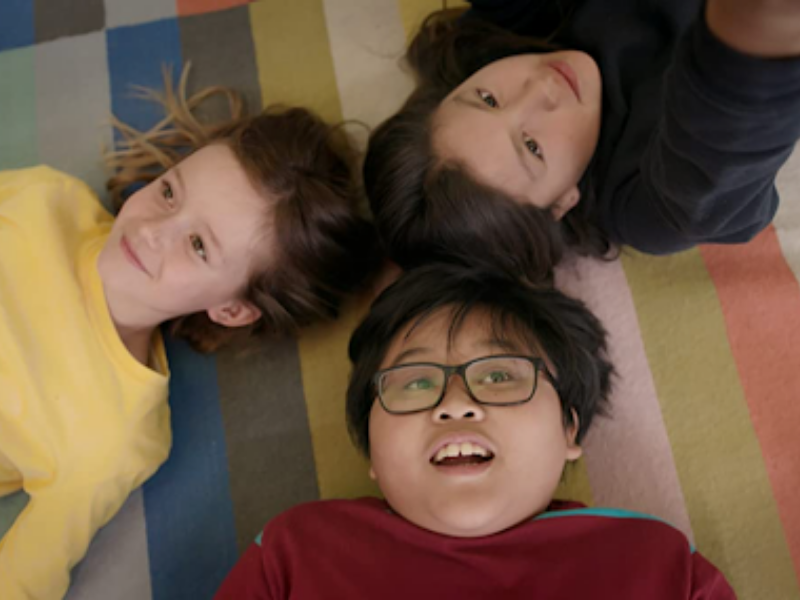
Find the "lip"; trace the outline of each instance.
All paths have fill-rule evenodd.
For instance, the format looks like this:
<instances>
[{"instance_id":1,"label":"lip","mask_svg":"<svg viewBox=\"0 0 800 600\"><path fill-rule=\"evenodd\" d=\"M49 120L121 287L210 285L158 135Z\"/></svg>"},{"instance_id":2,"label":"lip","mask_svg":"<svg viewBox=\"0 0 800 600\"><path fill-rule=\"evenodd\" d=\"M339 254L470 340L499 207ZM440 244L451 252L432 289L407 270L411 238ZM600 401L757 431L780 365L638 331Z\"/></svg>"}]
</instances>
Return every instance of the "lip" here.
<instances>
[{"instance_id":1,"label":"lip","mask_svg":"<svg viewBox=\"0 0 800 600\"><path fill-rule=\"evenodd\" d=\"M579 102L581 101L580 86L577 76L573 69L566 63L562 61L555 61L547 65L554 70L565 80L572 90Z\"/></svg>"},{"instance_id":2,"label":"lip","mask_svg":"<svg viewBox=\"0 0 800 600\"><path fill-rule=\"evenodd\" d=\"M129 242L125 236L123 236L120 243L123 253L126 257L135 267L143 272L148 275L150 274L131 246Z\"/></svg>"},{"instance_id":3,"label":"lip","mask_svg":"<svg viewBox=\"0 0 800 600\"><path fill-rule=\"evenodd\" d=\"M495 456L497 453L493 445L485 438L479 435L472 433L462 433L464 434L453 433L440 438L437 441L432 447L428 456L430 462L442 448L449 444L456 444L469 443L476 444L488 450Z\"/></svg>"}]
</instances>

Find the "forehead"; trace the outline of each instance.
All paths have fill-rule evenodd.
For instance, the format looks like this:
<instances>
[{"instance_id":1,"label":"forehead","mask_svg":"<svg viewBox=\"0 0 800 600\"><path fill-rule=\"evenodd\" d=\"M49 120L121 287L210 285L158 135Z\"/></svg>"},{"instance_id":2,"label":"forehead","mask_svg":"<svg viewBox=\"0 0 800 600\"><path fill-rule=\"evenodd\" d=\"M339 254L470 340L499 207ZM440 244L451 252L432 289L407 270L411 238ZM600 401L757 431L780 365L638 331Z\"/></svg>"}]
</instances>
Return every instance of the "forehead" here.
<instances>
[{"instance_id":1,"label":"forehead","mask_svg":"<svg viewBox=\"0 0 800 600\"><path fill-rule=\"evenodd\" d=\"M532 339L527 340L514 318L499 318L486 309L480 307L474 308L465 315L459 315L455 307L447 306L428 314L413 319L402 327L394 337L384 357L381 368L385 368L394 362L398 356L412 350L419 351L419 359L426 358L443 360L447 357L457 360L468 360L475 357L502 352L530 353L535 351L532 341L533 335L528 336Z\"/></svg>"},{"instance_id":2,"label":"forehead","mask_svg":"<svg viewBox=\"0 0 800 600\"><path fill-rule=\"evenodd\" d=\"M187 207L210 227L225 249L225 254L246 251L271 241L272 207L273 200L266 196L266 191L256 189L231 149L222 144L212 144L201 149L189 156L175 168L175 175L187 199Z\"/></svg>"},{"instance_id":3,"label":"forehead","mask_svg":"<svg viewBox=\"0 0 800 600\"><path fill-rule=\"evenodd\" d=\"M480 181L491 186L500 187L508 193L521 196L535 181L534 175L525 163L528 157L521 155L521 142L514 145L514 137L518 132L506 126L505 122L496 113L481 106L482 101L475 90L464 90L459 94L448 97L441 104L434 115L432 140L435 153L446 161L453 161L462 165Z\"/></svg>"},{"instance_id":4,"label":"forehead","mask_svg":"<svg viewBox=\"0 0 800 600\"><path fill-rule=\"evenodd\" d=\"M519 202L526 203L529 196L536 195L537 190L544 191L546 170L529 152L525 147L520 127L510 125L498 112L484 105L474 87L444 99L433 117L432 147L436 155L446 162L457 164L482 184L501 190Z\"/></svg>"}]
</instances>

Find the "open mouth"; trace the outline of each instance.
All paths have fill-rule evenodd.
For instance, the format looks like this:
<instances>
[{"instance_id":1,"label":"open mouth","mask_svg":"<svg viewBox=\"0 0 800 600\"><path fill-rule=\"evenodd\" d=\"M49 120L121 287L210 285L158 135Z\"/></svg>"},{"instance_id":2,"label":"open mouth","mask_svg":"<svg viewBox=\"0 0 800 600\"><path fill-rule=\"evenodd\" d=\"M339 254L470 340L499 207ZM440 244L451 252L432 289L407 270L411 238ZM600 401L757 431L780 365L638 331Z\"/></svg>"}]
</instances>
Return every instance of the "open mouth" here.
<instances>
[{"instance_id":1,"label":"open mouth","mask_svg":"<svg viewBox=\"0 0 800 600\"><path fill-rule=\"evenodd\" d=\"M445 445L437 451L430 461L434 466L447 467L469 466L485 464L494 459L494 455L490 450L474 443L466 442L464 443L450 443Z\"/></svg>"}]
</instances>

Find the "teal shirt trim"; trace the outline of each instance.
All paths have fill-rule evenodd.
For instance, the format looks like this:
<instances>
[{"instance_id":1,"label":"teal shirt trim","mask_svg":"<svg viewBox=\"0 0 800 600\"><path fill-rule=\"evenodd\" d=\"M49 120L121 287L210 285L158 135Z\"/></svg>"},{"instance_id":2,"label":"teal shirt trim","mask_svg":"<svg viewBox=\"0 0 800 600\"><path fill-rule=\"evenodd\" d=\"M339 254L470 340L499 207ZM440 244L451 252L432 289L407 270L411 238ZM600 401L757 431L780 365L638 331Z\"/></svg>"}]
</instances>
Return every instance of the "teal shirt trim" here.
<instances>
[{"instance_id":1,"label":"teal shirt trim","mask_svg":"<svg viewBox=\"0 0 800 600\"><path fill-rule=\"evenodd\" d=\"M544 520L556 518L577 516L613 518L646 520L659 522L677 530L674 526L667 521L651 515L621 509L607 508L584 508L544 512L532 520ZM692 555L696 551L695 546L687 539Z\"/></svg>"},{"instance_id":2,"label":"teal shirt trim","mask_svg":"<svg viewBox=\"0 0 800 600\"><path fill-rule=\"evenodd\" d=\"M666 521L657 517L650 515L621 509L605 508L584 508L582 509L575 509L545 512L537 516L532 520L543 520L566 517L576 516L599 517L630 519L647 520L659 522L677 530L673 525ZM255 541L256 545L261 546L263 537L263 531L256 536ZM693 544L689 543L691 553L695 553L696 550Z\"/></svg>"}]
</instances>

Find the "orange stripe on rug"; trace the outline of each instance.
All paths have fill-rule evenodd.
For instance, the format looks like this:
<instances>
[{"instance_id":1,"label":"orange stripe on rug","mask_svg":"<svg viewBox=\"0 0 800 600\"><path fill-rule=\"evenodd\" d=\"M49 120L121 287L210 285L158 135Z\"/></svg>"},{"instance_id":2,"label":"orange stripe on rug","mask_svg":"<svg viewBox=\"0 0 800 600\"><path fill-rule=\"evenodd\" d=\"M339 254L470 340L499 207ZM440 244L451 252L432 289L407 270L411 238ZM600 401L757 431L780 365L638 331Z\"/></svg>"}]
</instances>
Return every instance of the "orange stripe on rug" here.
<instances>
[{"instance_id":1,"label":"orange stripe on rug","mask_svg":"<svg viewBox=\"0 0 800 600\"><path fill-rule=\"evenodd\" d=\"M176 0L177 11L179 16L187 16L224 10L244 5L254 0Z\"/></svg>"},{"instance_id":2,"label":"orange stripe on rug","mask_svg":"<svg viewBox=\"0 0 800 600\"><path fill-rule=\"evenodd\" d=\"M784 257L774 229L770 227L745 246L707 246L700 250L717 290L726 324L731 348L744 390L752 421L761 448L796 573L800 582L800 504L797 500L797 492L800 488L800 401L800 353L797 348L800 337L800 287Z\"/></svg>"}]
</instances>

